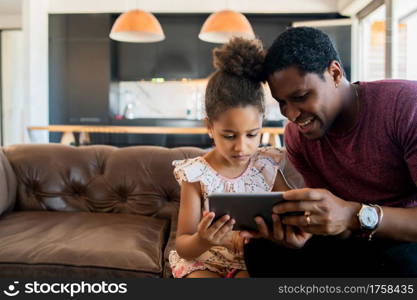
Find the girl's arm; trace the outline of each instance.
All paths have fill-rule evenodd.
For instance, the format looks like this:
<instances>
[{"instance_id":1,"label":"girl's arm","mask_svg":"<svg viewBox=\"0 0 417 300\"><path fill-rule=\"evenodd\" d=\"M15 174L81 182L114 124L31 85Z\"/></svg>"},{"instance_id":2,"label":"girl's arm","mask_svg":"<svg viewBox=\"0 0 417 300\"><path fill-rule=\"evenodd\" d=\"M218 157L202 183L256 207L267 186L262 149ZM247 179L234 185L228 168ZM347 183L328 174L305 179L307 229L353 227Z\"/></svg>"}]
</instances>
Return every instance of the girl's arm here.
<instances>
[{"instance_id":1,"label":"girl's arm","mask_svg":"<svg viewBox=\"0 0 417 300\"><path fill-rule=\"evenodd\" d=\"M211 223L214 217L214 213L210 213L206 212L201 219L201 190L199 182L190 183L184 181L181 185L181 196L176 241L176 249L179 255L180 256L186 259L193 259L199 256L213 246L221 244L223 241L223 237L228 235L232 228L234 220L229 220L230 216L224 216L217 221L212 226ZM203 235L199 234L199 231L204 234Z\"/></svg>"}]
</instances>

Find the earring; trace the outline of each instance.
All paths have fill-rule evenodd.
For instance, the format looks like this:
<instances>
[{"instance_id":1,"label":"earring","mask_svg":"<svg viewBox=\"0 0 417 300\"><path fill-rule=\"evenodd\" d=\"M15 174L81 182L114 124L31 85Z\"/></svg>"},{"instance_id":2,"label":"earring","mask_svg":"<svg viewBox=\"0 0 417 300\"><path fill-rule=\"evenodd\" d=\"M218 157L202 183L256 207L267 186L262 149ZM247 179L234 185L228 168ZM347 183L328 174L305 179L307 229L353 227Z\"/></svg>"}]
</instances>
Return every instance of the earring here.
<instances>
[{"instance_id":1,"label":"earring","mask_svg":"<svg viewBox=\"0 0 417 300\"><path fill-rule=\"evenodd\" d=\"M335 83L335 88L338 88L338 83Z\"/></svg>"}]
</instances>

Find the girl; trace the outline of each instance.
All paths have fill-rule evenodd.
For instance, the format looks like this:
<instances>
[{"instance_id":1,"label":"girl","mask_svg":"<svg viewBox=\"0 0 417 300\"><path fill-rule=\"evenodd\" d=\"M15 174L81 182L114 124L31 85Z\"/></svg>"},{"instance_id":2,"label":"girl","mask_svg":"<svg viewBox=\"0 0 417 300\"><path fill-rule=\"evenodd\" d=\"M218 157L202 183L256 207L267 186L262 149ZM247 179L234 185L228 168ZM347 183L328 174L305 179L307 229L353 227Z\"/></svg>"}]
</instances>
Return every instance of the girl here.
<instances>
[{"instance_id":1,"label":"girl","mask_svg":"<svg viewBox=\"0 0 417 300\"><path fill-rule=\"evenodd\" d=\"M208 195L214 192L257 192L289 190L282 173L284 166L283 152L270 148L258 150L264 109L264 98L261 78L264 53L260 41L236 38L214 51L214 64L217 70L211 77L206 87L205 105L207 117L205 121L210 137L214 140L215 148L203 156L174 162L174 174L181 187L181 196L176 243L176 251L171 252L169 258L174 277L178 278L183 277L193 278L200 277L248 277L243 258L243 246L246 241L240 236L238 231L233 231L234 220L226 215L213 223L214 213L209 211Z\"/></svg>"}]
</instances>

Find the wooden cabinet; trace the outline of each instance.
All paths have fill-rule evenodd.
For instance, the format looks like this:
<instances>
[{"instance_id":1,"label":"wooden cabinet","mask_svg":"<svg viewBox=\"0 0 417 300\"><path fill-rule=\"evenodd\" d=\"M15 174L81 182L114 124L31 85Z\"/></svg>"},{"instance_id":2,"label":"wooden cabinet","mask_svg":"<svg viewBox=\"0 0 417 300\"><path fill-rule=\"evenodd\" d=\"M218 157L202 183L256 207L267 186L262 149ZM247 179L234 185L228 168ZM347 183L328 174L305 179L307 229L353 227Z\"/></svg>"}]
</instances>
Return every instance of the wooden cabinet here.
<instances>
[{"instance_id":1,"label":"wooden cabinet","mask_svg":"<svg viewBox=\"0 0 417 300\"><path fill-rule=\"evenodd\" d=\"M108 113L109 91L111 76L110 38L108 38L111 22L109 14L72 14L68 15L50 15L50 22L49 31L50 35L49 46L49 73L50 87L49 94L50 124L78 124L82 123L103 124L108 124Z\"/></svg>"},{"instance_id":2,"label":"wooden cabinet","mask_svg":"<svg viewBox=\"0 0 417 300\"><path fill-rule=\"evenodd\" d=\"M117 54L116 78L121 81L138 80L149 80L155 77L162 77L169 80L177 80L183 78L204 78L211 74L214 70L212 63L212 49L219 45L205 42L198 39L198 35L202 25L209 14L156 14L166 36L165 40L155 43L127 43L112 41L113 48Z\"/></svg>"},{"instance_id":3,"label":"wooden cabinet","mask_svg":"<svg viewBox=\"0 0 417 300\"><path fill-rule=\"evenodd\" d=\"M49 18L49 112L50 124L109 124L109 91L111 76L110 40L108 36L111 26L111 14L52 14ZM55 133L50 135L50 140L54 142L59 141L59 135ZM104 136L99 136L100 141L105 143L109 140Z\"/></svg>"}]
</instances>

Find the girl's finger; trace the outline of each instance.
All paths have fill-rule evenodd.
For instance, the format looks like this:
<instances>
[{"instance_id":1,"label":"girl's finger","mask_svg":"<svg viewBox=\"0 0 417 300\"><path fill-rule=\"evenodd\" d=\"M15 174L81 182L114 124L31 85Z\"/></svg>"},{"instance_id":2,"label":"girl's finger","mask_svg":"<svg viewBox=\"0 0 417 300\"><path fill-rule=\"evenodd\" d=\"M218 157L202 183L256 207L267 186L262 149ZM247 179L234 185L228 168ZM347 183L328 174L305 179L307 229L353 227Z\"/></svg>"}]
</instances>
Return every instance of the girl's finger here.
<instances>
[{"instance_id":1,"label":"girl's finger","mask_svg":"<svg viewBox=\"0 0 417 300\"><path fill-rule=\"evenodd\" d=\"M203 212L203 216L198 226L199 231L206 231L210 226L215 215L214 212L207 212L205 215Z\"/></svg>"},{"instance_id":2,"label":"girl's finger","mask_svg":"<svg viewBox=\"0 0 417 300\"><path fill-rule=\"evenodd\" d=\"M224 224L230 220L230 216L228 215L224 215L207 229L207 232L210 237L213 238L216 233L224 226Z\"/></svg>"},{"instance_id":3,"label":"girl's finger","mask_svg":"<svg viewBox=\"0 0 417 300\"><path fill-rule=\"evenodd\" d=\"M213 239L217 241L219 241L223 239L225 235L231 231L232 231L235 221L234 219L230 219L221 226L213 235Z\"/></svg>"},{"instance_id":4,"label":"girl's finger","mask_svg":"<svg viewBox=\"0 0 417 300\"><path fill-rule=\"evenodd\" d=\"M261 236L262 235L258 232L252 231L241 231L240 234L240 236L249 240L251 238L260 238Z\"/></svg>"}]
</instances>

